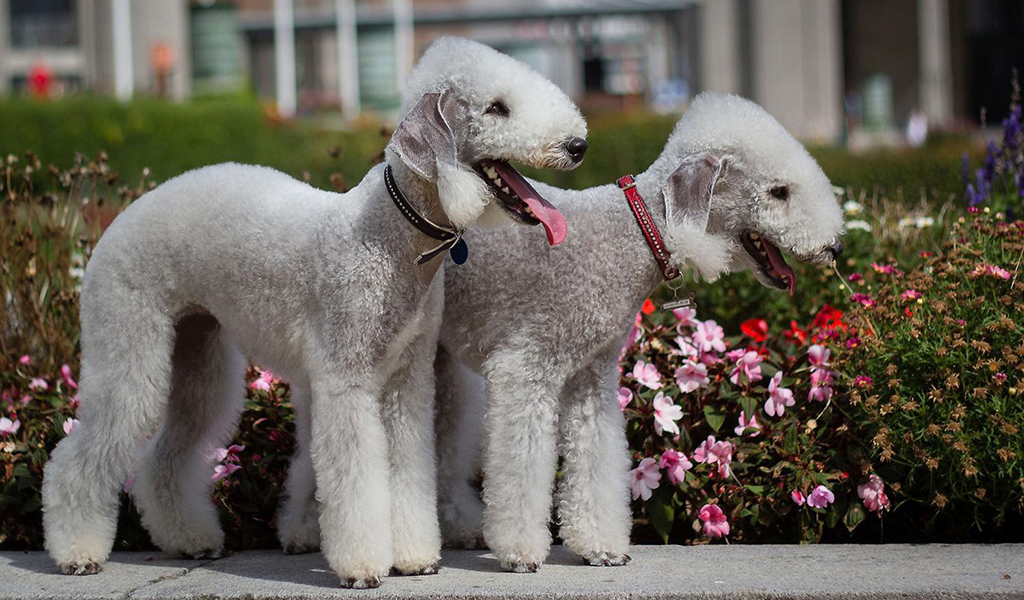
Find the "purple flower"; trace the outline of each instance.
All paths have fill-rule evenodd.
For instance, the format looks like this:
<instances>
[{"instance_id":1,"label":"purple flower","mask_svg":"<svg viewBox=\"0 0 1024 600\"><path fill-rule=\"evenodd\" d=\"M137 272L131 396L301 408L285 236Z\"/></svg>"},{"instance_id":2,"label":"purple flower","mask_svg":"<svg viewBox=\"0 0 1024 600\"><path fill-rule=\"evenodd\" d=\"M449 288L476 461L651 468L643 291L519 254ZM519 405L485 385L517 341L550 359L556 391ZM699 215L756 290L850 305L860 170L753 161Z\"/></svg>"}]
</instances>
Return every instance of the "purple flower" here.
<instances>
[{"instance_id":1,"label":"purple flower","mask_svg":"<svg viewBox=\"0 0 1024 600\"><path fill-rule=\"evenodd\" d=\"M833 503L835 498L833 493L829 489L822 485L819 485L812 490L806 500L807 505L816 508L826 508L829 504Z\"/></svg>"}]
</instances>

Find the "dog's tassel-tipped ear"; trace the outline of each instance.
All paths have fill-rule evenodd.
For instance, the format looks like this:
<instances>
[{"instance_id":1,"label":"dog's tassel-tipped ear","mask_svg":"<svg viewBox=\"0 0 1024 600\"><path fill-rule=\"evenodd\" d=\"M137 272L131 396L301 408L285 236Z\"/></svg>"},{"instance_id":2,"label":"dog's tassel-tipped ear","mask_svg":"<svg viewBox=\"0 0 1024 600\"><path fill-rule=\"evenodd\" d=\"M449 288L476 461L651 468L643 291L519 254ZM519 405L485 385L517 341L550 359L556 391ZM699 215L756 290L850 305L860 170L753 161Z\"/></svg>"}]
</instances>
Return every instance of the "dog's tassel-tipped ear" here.
<instances>
[{"instance_id":1,"label":"dog's tassel-tipped ear","mask_svg":"<svg viewBox=\"0 0 1024 600\"><path fill-rule=\"evenodd\" d=\"M447 89L442 92L430 92L423 94L398 125L389 143L390 148L397 154L406 165L420 176L432 182L437 182L439 166L453 166L457 164L457 148L455 134L450 124L457 116L460 105L451 90Z\"/></svg>"},{"instance_id":2,"label":"dog's tassel-tipped ear","mask_svg":"<svg viewBox=\"0 0 1024 600\"><path fill-rule=\"evenodd\" d=\"M727 157L716 157L706 153L685 158L682 163L669 177L664 193L664 199L667 219L688 229L703 232L707 227L714 187L725 172L727 165Z\"/></svg>"}]
</instances>

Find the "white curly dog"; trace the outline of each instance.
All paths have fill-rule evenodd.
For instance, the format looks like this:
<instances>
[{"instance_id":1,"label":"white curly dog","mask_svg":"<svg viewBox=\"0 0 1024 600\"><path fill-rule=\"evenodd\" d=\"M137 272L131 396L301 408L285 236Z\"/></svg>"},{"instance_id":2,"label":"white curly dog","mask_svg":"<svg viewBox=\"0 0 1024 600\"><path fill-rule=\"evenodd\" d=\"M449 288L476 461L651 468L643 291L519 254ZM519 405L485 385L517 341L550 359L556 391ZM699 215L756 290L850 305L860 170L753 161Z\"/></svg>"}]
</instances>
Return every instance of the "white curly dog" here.
<instances>
[{"instance_id":1,"label":"white curly dog","mask_svg":"<svg viewBox=\"0 0 1024 600\"><path fill-rule=\"evenodd\" d=\"M576 192L537 185L564 212L574 232L565 245L550 250L533 247L515 230L489 232L477 245L486 258L446 279L446 304L437 364L438 409L439 505L444 540L450 545L475 546L483 539L507 569L523 573L537 570L549 552L553 485L559 456L563 459L557 506L561 537L568 548L593 565L626 565L631 526L628 475L631 466L617 394L617 360L638 308L664 278L619 186L607 185ZM765 286L792 290L796 278L779 249L802 261L824 265L841 251L842 214L828 178L799 142L757 104L735 96L708 93L698 96L676 126L659 158L636 179L636 186L665 242L674 266L692 268L709 282L726 273L750 269ZM472 485L483 435L483 502Z\"/></svg>"},{"instance_id":2,"label":"white curly dog","mask_svg":"<svg viewBox=\"0 0 1024 600\"><path fill-rule=\"evenodd\" d=\"M537 183L537 190L557 203L573 227L573 235L558 248L540 248L516 227L479 235L474 249L485 259L447 273L444 318L437 357L439 510L445 543L452 546L477 547L486 542L506 570L535 572L547 557L551 542L549 526L558 456L563 458L558 504L560 535L567 547L594 566L626 565L632 523L628 481L630 462L621 412L616 398L617 360L638 308L664 277L619 186L607 185L580 191L564 190ZM679 121L658 160L635 181L676 267L691 267L709 282L728 272L750 269L765 286L792 290L796 280L780 249L803 261L824 265L841 252L842 214L827 177L801 144L759 105L735 96L707 93L699 96ZM483 443L483 500L473 485Z\"/></svg>"},{"instance_id":3,"label":"white curly dog","mask_svg":"<svg viewBox=\"0 0 1024 600\"><path fill-rule=\"evenodd\" d=\"M209 496L213 449L226 443L236 425L244 398L244 355L282 375L292 384L304 469L296 469L289 482L290 504L302 508L283 521L282 540L296 548L321 546L330 566L348 587L373 587L393 568L404 575L437 572L441 542L437 519L434 444L434 359L443 300L441 259L417 266L415 258L439 244L406 221L384 187L384 164L374 169L345 195L318 190L269 168L227 164L195 170L170 180L138 200L116 220L97 245L87 269L81 298L82 358L80 426L58 445L45 469L43 493L46 548L65 574L95 574L112 550L118 511L118 495L128 473L137 472L133 493L152 538L165 551L196 557L220 555L225 539ZM399 190L426 219L461 230L497 204L518 221L544 225L553 244L565 237L564 220L506 161L548 168L573 168L583 157L587 127L577 108L556 86L524 65L480 44L448 37L435 42L422 57L407 86L401 120L385 153Z\"/></svg>"}]
</instances>

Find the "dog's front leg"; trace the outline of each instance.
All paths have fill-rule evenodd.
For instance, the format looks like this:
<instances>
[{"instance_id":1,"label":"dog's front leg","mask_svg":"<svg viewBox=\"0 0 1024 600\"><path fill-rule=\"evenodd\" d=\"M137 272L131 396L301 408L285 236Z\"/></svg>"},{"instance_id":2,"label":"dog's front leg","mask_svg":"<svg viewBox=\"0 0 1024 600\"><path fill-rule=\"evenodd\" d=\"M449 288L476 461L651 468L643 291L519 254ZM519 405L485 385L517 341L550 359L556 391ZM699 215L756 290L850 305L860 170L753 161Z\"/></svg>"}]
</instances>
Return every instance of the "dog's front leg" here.
<instances>
[{"instance_id":1,"label":"dog's front leg","mask_svg":"<svg viewBox=\"0 0 1024 600\"><path fill-rule=\"evenodd\" d=\"M524 378L521 356L493 356L495 366L488 374L488 405L486 417L486 445L484 453L484 538L501 563L502 568L516 572L536 572L549 552L551 540L549 526L557 461L555 424L556 418L554 392L543 378Z\"/></svg>"},{"instance_id":2,"label":"dog's front leg","mask_svg":"<svg viewBox=\"0 0 1024 600\"><path fill-rule=\"evenodd\" d=\"M619 566L629 562L628 549L632 519L629 502L628 474L630 465L623 417L615 393L617 348L577 372L565 387L561 419L563 474L559 494L560 535L567 547L595 566Z\"/></svg>"},{"instance_id":3,"label":"dog's front leg","mask_svg":"<svg viewBox=\"0 0 1024 600\"><path fill-rule=\"evenodd\" d=\"M403 365L391 378L385 391L382 415L390 446L392 520L394 552L394 571L402 575L423 575L437 573L439 569L441 542L437 511L435 446L434 435L434 379L433 364L437 343L436 328L431 326L427 317L424 332L417 336L403 354L401 361Z\"/></svg>"},{"instance_id":4,"label":"dog's front leg","mask_svg":"<svg viewBox=\"0 0 1024 600\"><path fill-rule=\"evenodd\" d=\"M388 445L379 411L382 389L372 378L351 373L342 373L333 376L317 375L312 384L312 440L310 445L317 489L316 498L320 506L321 550L331 568L340 576L343 586L356 588L377 587L392 565L392 537Z\"/></svg>"}]
</instances>

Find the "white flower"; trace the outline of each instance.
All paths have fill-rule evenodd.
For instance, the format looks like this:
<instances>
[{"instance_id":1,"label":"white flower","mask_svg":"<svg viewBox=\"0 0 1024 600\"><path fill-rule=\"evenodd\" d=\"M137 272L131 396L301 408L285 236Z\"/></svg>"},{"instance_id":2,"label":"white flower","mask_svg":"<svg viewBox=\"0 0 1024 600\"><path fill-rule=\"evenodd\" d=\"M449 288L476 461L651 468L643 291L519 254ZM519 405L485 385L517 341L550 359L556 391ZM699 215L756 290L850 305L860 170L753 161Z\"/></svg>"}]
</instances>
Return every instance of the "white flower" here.
<instances>
[{"instance_id":1,"label":"white flower","mask_svg":"<svg viewBox=\"0 0 1024 600\"><path fill-rule=\"evenodd\" d=\"M847 221L846 226L848 230L852 230L856 229L861 230L868 232L872 231L872 226L865 221L861 220L854 220L850 221Z\"/></svg>"},{"instance_id":2,"label":"white flower","mask_svg":"<svg viewBox=\"0 0 1024 600\"><path fill-rule=\"evenodd\" d=\"M850 200L843 204L844 212L848 215L856 215L862 213L864 208L863 205L858 202Z\"/></svg>"}]
</instances>

